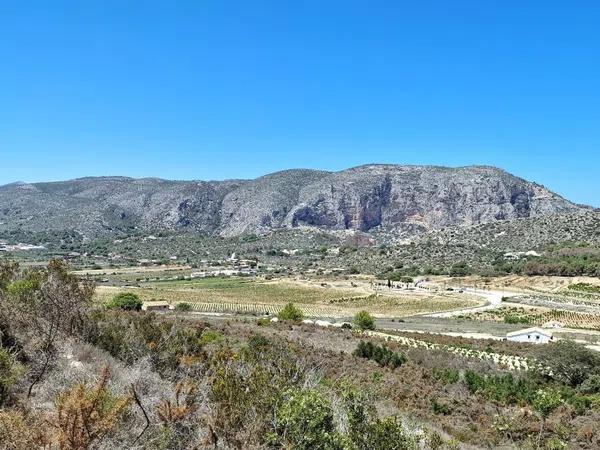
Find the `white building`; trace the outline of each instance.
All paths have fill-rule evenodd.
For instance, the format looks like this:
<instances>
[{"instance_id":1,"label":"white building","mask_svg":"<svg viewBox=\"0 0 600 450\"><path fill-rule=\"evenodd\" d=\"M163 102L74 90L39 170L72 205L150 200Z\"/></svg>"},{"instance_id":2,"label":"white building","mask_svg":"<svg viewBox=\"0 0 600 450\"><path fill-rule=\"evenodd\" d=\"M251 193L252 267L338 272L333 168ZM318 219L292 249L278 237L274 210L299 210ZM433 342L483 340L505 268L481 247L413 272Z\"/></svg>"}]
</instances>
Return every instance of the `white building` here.
<instances>
[{"instance_id":1,"label":"white building","mask_svg":"<svg viewBox=\"0 0 600 450\"><path fill-rule=\"evenodd\" d=\"M507 333L506 338L507 340L517 342L522 342L540 344L547 343L553 341L553 336L551 331L546 330L536 327L534 327Z\"/></svg>"}]
</instances>

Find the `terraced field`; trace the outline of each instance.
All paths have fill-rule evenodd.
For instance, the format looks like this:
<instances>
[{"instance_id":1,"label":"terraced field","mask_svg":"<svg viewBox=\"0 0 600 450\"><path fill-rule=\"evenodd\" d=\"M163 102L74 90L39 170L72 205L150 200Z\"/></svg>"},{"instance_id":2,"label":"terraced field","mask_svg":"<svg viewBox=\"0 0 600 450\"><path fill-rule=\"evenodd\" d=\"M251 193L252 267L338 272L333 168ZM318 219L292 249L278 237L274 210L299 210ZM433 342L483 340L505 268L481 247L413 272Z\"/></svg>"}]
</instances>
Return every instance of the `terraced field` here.
<instances>
[{"instance_id":1,"label":"terraced field","mask_svg":"<svg viewBox=\"0 0 600 450\"><path fill-rule=\"evenodd\" d=\"M174 304L182 302L190 303L195 311L204 312L254 314L276 314L287 302L292 302L300 306L308 317L346 317L351 316L361 309L365 309L378 316L401 317L475 306L481 303L480 299L465 294L445 293L424 294L407 293L395 295L377 295L362 288L345 288L302 283L291 280L282 280L270 281L261 279L232 277L143 283L138 287L121 288L109 286L97 286L97 300L103 303L118 292L125 290L137 293L143 301L161 300Z\"/></svg>"}]
</instances>

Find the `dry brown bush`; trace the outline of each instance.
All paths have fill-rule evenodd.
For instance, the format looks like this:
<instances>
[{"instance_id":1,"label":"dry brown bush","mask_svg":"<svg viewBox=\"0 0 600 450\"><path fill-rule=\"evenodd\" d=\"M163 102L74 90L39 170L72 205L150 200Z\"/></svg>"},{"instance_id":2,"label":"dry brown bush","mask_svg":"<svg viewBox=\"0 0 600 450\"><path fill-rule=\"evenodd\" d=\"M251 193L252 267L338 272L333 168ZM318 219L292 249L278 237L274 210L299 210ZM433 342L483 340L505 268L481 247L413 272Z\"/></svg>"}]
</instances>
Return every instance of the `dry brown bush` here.
<instances>
[{"instance_id":1,"label":"dry brown bush","mask_svg":"<svg viewBox=\"0 0 600 450\"><path fill-rule=\"evenodd\" d=\"M164 424L170 424L180 422L189 418L197 409L197 384L189 380L177 383L175 390L175 394L173 399L163 399L156 408L156 413L160 421Z\"/></svg>"},{"instance_id":2,"label":"dry brown bush","mask_svg":"<svg viewBox=\"0 0 600 450\"><path fill-rule=\"evenodd\" d=\"M57 441L61 450L85 450L100 441L117 426L123 415L129 409L131 402L131 397L121 397L115 396L108 390L107 385L110 373L107 367L103 372L101 379L95 387L90 388L83 384L79 384L62 394L57 401L56 417L52 422L56 430Z\"/></svg>"},{"instance_id":3,"label":"dry brown bush","mask_svg":"<svg viewBox=\"0 0 600 450\"><path fill-rule=\"evenodd\" d=\"M48 447L51 441L50 438L46 432L46 428L37 417L27 416L24 412L16 410L9 409L0 412L0 447L4 450L30 450L36 448L43 448Z\"/></svg>"}]
</instances>

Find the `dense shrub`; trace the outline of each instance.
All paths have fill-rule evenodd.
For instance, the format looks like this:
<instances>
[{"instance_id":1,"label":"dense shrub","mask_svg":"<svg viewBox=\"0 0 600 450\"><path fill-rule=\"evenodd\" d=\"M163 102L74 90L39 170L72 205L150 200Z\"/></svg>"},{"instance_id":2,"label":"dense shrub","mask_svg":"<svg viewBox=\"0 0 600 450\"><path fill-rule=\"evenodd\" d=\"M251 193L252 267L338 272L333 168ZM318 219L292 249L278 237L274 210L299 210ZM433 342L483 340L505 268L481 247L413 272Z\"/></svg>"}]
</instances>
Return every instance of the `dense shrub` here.
<instances>
[{"instance_id":1,"label":"dense shrub","mask_svg":"<svg viewBox=\"0 0 600 450\"><path fill-rule=\"evenodd\" d=\"M571 243L554 247L547 248L542 256L524 257L516 261L507 261L500 255L493 263L495 270L500 273L513 273L529 275L564 276L600 276L600 248L583 246ZM568 288L576 291L596 293L600 292L599 287L585 283L575 283Z\"/></svg>"},{"instance_id":2,"label":"dense shrub","mask_svg":"<svg viewBox=\"0 0 600 450\"><path fill-rule=\"evenodd\" d=\"M91 306L95 286L90 280L82 280L70 273L64 262L52 259L45 268L29 268L18 272L18 266L0 264L0 279L4 288L0 289L0 323L9 324L11 335L22 337L22 346L19 350L22 359L27 361L29 384L27 392L28 398L32 395L34 387L41 382L56 362L57 343L65 336L72 336L82 327L85 315Z\"/></svg>"},{"instance_id":3,"label":"dense shrub","mask_svg":"<svg viewBox=\"0 0 600 450\"><path fill-rule=\"evenodd\" d=\"M297 307L292 303L287 303L284 307L278 314L278 319L283 320L296 321L300 321L305 317L301 309Z\"/></svg>"},{"instance_id":4,"label":"dense shrub","mask_svg":"<svg viewBox=\"0 0 600 450\"><path fill-rule=\"evenodd\" d=\"M531 323L531 319L526 316L521 316L513 314L506 314L503 319L504 323L511 324L527 324Z\"/></svg>"},{"instance_id":5,"label":"dense shrub","mask_svg":"<svg viewBox=\"0 0 600 450\"><path fill-rule=\"evenodd\" d=\"M14 450L28 450L40 448L50 448L51 441L47 425L36 417L26 415L23 411L12 409L0 410L0 448Z\"/></svg>"},{"instance_id":6,"label":"dense shrub","mask_svg":"<svg viewBox=\"0 0 600 450\"><path fill-rule=\"evenodd\" d=\"M471 393L478 393L489 399L506 405L513 404L526 403L531 404L539 387L538 383L526 377L516 377L511 374L499 375L482 375L472 370L466 370L464 376L464 381Z\"/></svg>"},{"instance_id":7,"label":"dense shrub","mask_svg":"<svg viewBox=\"0 0 600 450\"><path fill-rule=\"evenodd\" d=\"M600 394L600 374L593 374L580 384L578 390L585 394Z\"/></svg>"},{"instance_id":8,"label":"dense shrub","mask_svg":"<svg viewBox=\"0 0 600 450\"><path fill-rule=\"evenodd\" d=\"M155 314L142 314L133 312L116 310L114 311L96 311L91 314L81 335L86 341L105 350L115 357L129 364L139 361L144 358L149 358L155 370L164 375L171 374L179 368L184 357L188 363L190 357L203 359L204 345L219 338L210 332L204 335L205 327L196 325L186 324L176 321L164 321L158 320Z\"/></svg>"},{"instance_id":9,"label":"dense shrub","mask_svg":"<svg viewBox=\"0 0 600 450\"><path fill-rule=\"evenodd\" d=\"M404 450L417 448L415 439L408 436L400 422L394 416L383 419L377 418L377 414L371 397L363 391L351 386L343 386L341 394L344 408L346 412L349 444L346 448L358 450Z\"/></svg>"},{"instance_id":10,"label":"dense shrub","mask_svg":"<svg viewBox=\"0 0 600 450\"><path fill-rule=\"evenodd\" d=\"M384 346L380 346L368 341L367 342L361 341L353 353L354 356L374 360L381 366L386 366L394 369L399 367L406 362L406 358L402 353L395 352Z\"/></svg>"},{"instance_id":11,"label":"dense shrub","mask_svg":"<svg viewBox=\"0 0 600 450\"><path fill-rule=\"evenodd\" d=\"M469 275L472 273L472 269L470 268L466 262L460 262L453 264L450 268L448 272L449 275L453 277L457 277Z\"/></svg>"},{"instance_id":12,"label":"dense shrub","mask_svg":"<svg viewBox=\"0 0 600 450\"><path fill-rule=\"evenodd\" d=\"M590 376L600 374L600 354L581 345L568 340L562 340L550 345L541 346L537 351L537 358L542 367L545 368L543 372L556 380L566 384L572 387L576 387L586 381Z\"/></svg>"},{"instance_id":13,"label":"dense shrub","mask_svg":"<svg viewBox=\"0 0 600 450\"><path fill-rule=\"evenodd\" d=\"M568 289L581 292L596 293L600 293L600 286L594 285L593 284L580 282L581 283L576 283L568 285Z\"/></svg>"},{"instance_id":14,"label":"dense shrub","mask_svg":"<svg viewBox=\"0 0 600 450\"><path fill-rule=\"evenodd\" d=\"M358 328L362 330L375 330L375 320L368 312L363 310L357 313L354 318L354 325Z\"/></svg>"},{"instance_id":15,"label":"dense shrub","mask_svg":"<svg viewBox=\"0 0 600 450\"><path fill-rule=\"evenodd\" d=\"M0 346L0 407L2 407L8 397L12 387L23 373L23 368L17 361L14 355L7 349Z\"/></svg>"},{"instance_id":16,"label":"dense shrub","mask_svg":"<svg viewBox=\"0 0 600 450\"><path fill-rule=\"evenodd\" d=\"M431 402L431 408L434 413L434 414L447 415L451 414L452 412L452 408L448 405L445 403L441 402L437 399L436 398L432 398L430 402Z\"/></svg>"},{"instance_id":17,"label":"dense shrub","mask_svg":"<svg viewBox=\"0 0 600 450\"><path fill-rule=\"evenodd\" d=\"M407 450L417 448L415 441L407 435L402 425L396 417L389 417L384 419L378 419L368 425L366 437L367 436L368 445L363 447L358 447L362 450Z\"/></svg>"},{"instance_id":18,"label":"dense shrub","mask_svg":"<svg viewBox=\"0 0 600 450\"><path fill-rule=\"evenodd\" d=\"M439 380L446 384L453 384L457 383L460 379L460 374L457 369L445 368L434 370L434 376Z\"/></svg>"},{"instance_id":19,"label":"dense shrub","mask_svg":"<svg viewBox=\"0 0 600 450\"><path fill-rule=\"evenodd\" d=\"M184 302L180 302L182 303L177 303L176 307L175 305L175 310L177 311L184 312L188 312L192 310L192 306L190 303Z\"/></svg>"},{"instance_id":20,"label":"dense shrub","mask_svg":"<svg viewBox=\"0 0 600 450\"><path fill-rule=\"evenodd\" d=\"M128 292L123 292L114 296L107 304L107 308L111 309L134 310L139 311L142 307L142 302L137 294Z\"/></svg>"},{"instance_id":21,"label":"dense shrub","mask_svg":"<svg viewBox=\"0 0 600 450\"><path fill-rule=\"evenodd\" d=\"M325 450L344 449L342 438L336 431L333 412L330 402L319 392L315 390L301 390L297 389L286 393L285 400L277 412L277 430L278 438L284 447L302 450L321 449Z\"/></svg>"}]
</instances>

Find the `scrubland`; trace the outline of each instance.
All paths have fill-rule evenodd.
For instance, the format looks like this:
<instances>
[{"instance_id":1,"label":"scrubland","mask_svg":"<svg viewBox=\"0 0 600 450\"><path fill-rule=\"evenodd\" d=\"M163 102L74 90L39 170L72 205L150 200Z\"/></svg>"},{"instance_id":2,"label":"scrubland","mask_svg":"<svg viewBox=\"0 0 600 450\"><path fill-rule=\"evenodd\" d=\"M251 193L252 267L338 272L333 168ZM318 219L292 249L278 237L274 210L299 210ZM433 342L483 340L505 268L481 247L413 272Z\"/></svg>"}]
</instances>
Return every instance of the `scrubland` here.
<instances>
[{"instance_id":1,"label":"scrubland","mask_svg":"<svg viewBox=\"0 0 600 450\"><path fill-rule=\"evenodd\" d=\"M559 448L592 449L600 446L600 355L570 342L535 347L505 342L486 342L426 335L389 337L387 333L370 335L356 330L323 328L287 321L275 323L259 319L199 320L183 313L159 314L107 308L94 297L94 285L67 272L62 263L52 262L47 269L23 269L5 263L0 270L0 446L9 449L53 448L62 449L140 449L237 448L351 449ZM504 362L526 360L528 365L517 368Z\"/></svg>"}]
</instances>

